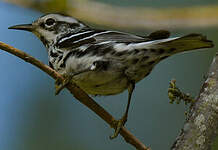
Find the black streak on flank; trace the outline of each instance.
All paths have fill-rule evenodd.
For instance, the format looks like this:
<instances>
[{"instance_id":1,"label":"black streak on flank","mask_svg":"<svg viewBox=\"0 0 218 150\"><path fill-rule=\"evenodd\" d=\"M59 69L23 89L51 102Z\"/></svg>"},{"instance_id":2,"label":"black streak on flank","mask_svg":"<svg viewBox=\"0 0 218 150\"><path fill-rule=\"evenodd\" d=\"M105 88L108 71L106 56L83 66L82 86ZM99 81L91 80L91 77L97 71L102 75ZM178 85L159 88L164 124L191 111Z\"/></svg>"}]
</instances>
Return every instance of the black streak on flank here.
<instances>
[{"instance_id":1,"label":"black streak on flank","mask_svg":"<svg viewBox=\"0 0 218 150\"><path fill-rule=\"evenodd\" d=\"M66 65L66 60L72 55L74 51L69 52L65 57L64 56L63 63L59 66L61 67L65 67Z\"/></svg>"},{"instance_id":2,"label":"black streak on flank","mask_svg":"<svg viewBox=\"0 0 218 150\"><path fill-rule=\"evenodd\" d=\"M75 50L71 52L70 53L70 54L68 52L67 56L66 55L65 59L67 59L66 57L69 57L68 56L68 54L74 56L77 58L80 58L86 55L98 56L102 56L106 54L106 53L110 53L112 50L110 47L106 48L102 47L102 45L93 45L89 46L85 51L82 51L78 49L79 50Z\"/></svg>"},{"instance_id":3,"label":"black streak on flank","mask_svg":"<svg viewBox=\"0 0 218 150\"><path fill-rule=\"evenodd\" d=\"M72 54L74 56L78 58L80 58L86 55L94 53L98 53L96 51L98 50L92 49L95 47L90 46L92 47L88 47L85 51L78 50L74 50Z\"/></svg>"},{"instance_id":4,"label":"black streak on flank","mask_svg":"<svg viewBox=\"0 0 218 150\"><path fill-rule=\"evenodd\" d=\"M113 50L111 51L111 55L113 55L117 52L114 50Z\"/></svg>"},{"instance_id":5,"label":"black streak on flank","mask_svg":"<svg viewBox=\"0 0 218 150\"><path fill-rule=\"evenodd\" d=\"M169 50L170 54L171 52L175 52L176 50L176 48L170 48Z\"/></svg>"},{"instance_id":6,"label":"black streak on flank","mask_svg":"<svg viewBox=\"0 0 218 150\"><path fill-rule=\"evenodd\" d=\"M62 68L63 68L67 65L63 63L59 66Z\"/></svg>"},{"instance_id":7,"label":"black streak on flank","mask_svg":"<svg viewBox=\"0 0 218 150\"><path fill-rule=\"evenodd\" d=\"M149 65L153 65L155 62L156 61L152 61L148 62Z\"/></svg>"},{"instance_id":8,"label":"black streak on flank","mask_svg":"<svg viewBox=\"0 0 218 150\"><path fill-rule=\"evenodd\" d=\"M58 57L59 56L58 53L56 53L51 50L50 52L50 56L53 57Z\"/></svg>"},{"instance_id":9,"label":"black streak on flank","mask_svg":"<svg viewBox=\"0 0 218 150\"><path fill-rule=\"evenodd\" d=\"M140 52L140 50L136 49L134 50L134 54L136 54Z\"/></svg>"},{"instance_id":10,"label":"black streak on flank","mask_svg":"<svg viewBox=\"0 0 218 150\"><path fill-rule=\"evenodd\" d=\"M113 49L111 47L107 47L102 50L102 55L104 55L111 52Z\"/></svg>"},{"instance_id":11,"label":"black streak on flank","mask_svg":"<svg viewBox=\"0 0 218 150\"><path fill-rule=\"evenodd\" d=\"M147 52L149 50L145 49L142 49L143 52Z\"/></svg>"},{"instance_id":12,"label":"black streak on flank","mask_svg":"<svg viewBox=\"0 0 218 150\"><path fill-rule=\"evenodd\" d=\"M151 52L156 52L156 50L154 49L150 49Z\"/></svg>"},{"instance_id":13,"label":"black streak on flank","mask_svg":"<svg viewBox=\"0 0 218 150\"><path fill-rule=\"evenodd\" d=\"M169 56L164 56L159 59L162 60L168 57Z\"/></svg>"},{"instance_id":14,"label":"black streak on flank","mask_svg":"<svg viewBox=\"0 0 218 150\"><path fill-rule=\"evenodd\" d=\"M88 47L85 51L88 55L90 52L92 56L102 56L106 55L106 54L111 52L113 49L111 47L107 46L107 47L103 45L92 45Z\"/></svg>"},{"instance_id":15,"label":"black streak on flank","mask_svg":"<svg viewBox=\"0 0 218 150\"><path fill-rule=\"evenodd\" d=\"M59 58L60 61L63 57L63 55L60 55Z\"/></svg>"},{"instance_id":16,"label":"black streak on flank","mask_svg":"<svg viewBox=\"0 0 218 150\"><path fill-rule=\"evenodd\" d=\"M49 61L49 65L53 70L54 68L53 64Z\"/></svg>"},{"instance_id":17,"label":"black streak on flank","mask_svg":"<svg viewBox=\"0 0 218 150\"><path fill-rule=\"evenodd\" d=\"M136 58L132 60L132 64L135 64L140 60Z\"/></svg>"},{"instance_id":18,"label":"black streak on flank","mask_svg":"<svg viewBox=\"0 0 218 150\"><path fill-rule=\"evenodd\" d=\"M76 57L79 58L83 57L85 55L89 53L85 51L86 52L80 51L76 53Z\"/></svg>"},{"instance_id":19,"label":"black streak on flank","mask_svg":"<svg viewBox=\"0 0 218 150\"><path fill-rule=\"evenodd\" d=\"M95 65L97 70L104 70L104 71L108 69L109 63L108 61L96 61L92 64Z\"/></svg>"},{"instance_id":20,"label":"black streak on flank","mask_svg":"<svg viewBox=\"0 0 218 150\"><path fill-rule=\"evenodd\" d=\"M118 52L114 54L117 56L121 56L125 54L127 52L122 51L124 52Z\"/></svg>"},{"instance_id":21,"label":"black streak on flank","mask_svg":"<svg viewBox=\"0 0 218 150\"><path fill-rule=\"evenodd\" d=\"M96 88L100 87L102 85L95 85Z\"/></svg>"},{"instance_id":22,"label":"black streak on flank","mask_svg":"<svg viewBox=\"0 0 218 150\"><path fill-rule=\"evenodd\" d=\"M144 76L145 77L149 75L151 71L147 72Z\"/></svg>"},{"instance_id":23,"label":"black streak on flank","mask_svg":"<svg viewBox=\"0 0 218 150\"><path fill-rule=\"evenodd\" d=\"M165 50L161 48L158 50L158 52L160 55L164 53Z\"/></svg>"},{"instance_id":24,"label":"black streak on flank","mask_svg":"<svg viewBox=\"0 0 218 150\"><path fill-rule=\"evenodd\" d=\"M141 62L143 62L149 59L149 56L144 56L141 60Z\"/></svg>"},{"instance_id":25,"label":"black streak on flank","mask_svg":"<svg viewBox=\"0 0 218 150\"><path fill-rule=\"evenodd\" d=\"M139 67L143 68L148 68L149 67L148 64L144 64Z\"/></svg>"},{"instance_id":26,"label":"black streak on flank","mask_svg":"<svg viewBox=\"0 0 218 150\"><path fill-rule=\"evenodd\" d=\"M95 45L94 45L90 46L90 47L86 49L87 53L92 53L93 56L95 56L99 55L99 51L100 47Z\"/></svg>"}]
</instances>

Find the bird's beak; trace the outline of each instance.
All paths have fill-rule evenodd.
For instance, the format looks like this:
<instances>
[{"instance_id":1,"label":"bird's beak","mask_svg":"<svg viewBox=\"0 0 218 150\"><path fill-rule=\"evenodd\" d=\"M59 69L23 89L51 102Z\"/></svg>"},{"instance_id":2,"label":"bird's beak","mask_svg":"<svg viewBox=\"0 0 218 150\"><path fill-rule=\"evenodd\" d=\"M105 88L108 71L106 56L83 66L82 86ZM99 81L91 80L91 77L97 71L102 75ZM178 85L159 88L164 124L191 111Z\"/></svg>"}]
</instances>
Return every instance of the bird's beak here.
<instances>
[{"instance_id":1,"label":"bird's beak","mask_svg":"<svg viewBox=\"0 0 218 150\"><path fill-rule=\"evenodd\" d=\"M23 25L18 25L12 26L7 29L11 29L20 30L31 31L29 32L33 31L34 28L32 24L21 24Z\"/></svg>"}]
</instances>

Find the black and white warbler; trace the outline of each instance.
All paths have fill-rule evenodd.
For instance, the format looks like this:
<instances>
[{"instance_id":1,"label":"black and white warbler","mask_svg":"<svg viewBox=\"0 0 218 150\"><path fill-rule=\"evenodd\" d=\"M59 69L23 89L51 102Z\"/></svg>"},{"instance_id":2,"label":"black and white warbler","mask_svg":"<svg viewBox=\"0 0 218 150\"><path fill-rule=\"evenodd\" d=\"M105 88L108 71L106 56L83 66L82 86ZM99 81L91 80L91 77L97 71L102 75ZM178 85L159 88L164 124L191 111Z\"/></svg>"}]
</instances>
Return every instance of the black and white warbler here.
<instances>
[{"instance_id":1,"label":"black and white warbler","mask_svg":"<svg viewBox=\"0 0 218 150\"><path fill-rule=\"evenodd\" d=\"M128 103L123 117L117 121L117 128L114 135L110 138L116 137L119 133L120 129L126 122L132 93L136 83L146 77L157 63L166 58L174 54L201 48L208 48L213 47L213 43L200 34L191 34L181 37L169 38L169 31L157 31L145 37L135 35L116 31L102 30L92 28L77 20L69 16L57 14L47 14L38 19L31 24L19 25L8 27L11 29L25 30L34 33L43 43L47 47L50 68L51 67L66 77L66 82L57 86L57 93L70 81L72 80L87 93L93 95L112 95L120 93L127 89L128 89Z\"/></svg>"}]
</instances>

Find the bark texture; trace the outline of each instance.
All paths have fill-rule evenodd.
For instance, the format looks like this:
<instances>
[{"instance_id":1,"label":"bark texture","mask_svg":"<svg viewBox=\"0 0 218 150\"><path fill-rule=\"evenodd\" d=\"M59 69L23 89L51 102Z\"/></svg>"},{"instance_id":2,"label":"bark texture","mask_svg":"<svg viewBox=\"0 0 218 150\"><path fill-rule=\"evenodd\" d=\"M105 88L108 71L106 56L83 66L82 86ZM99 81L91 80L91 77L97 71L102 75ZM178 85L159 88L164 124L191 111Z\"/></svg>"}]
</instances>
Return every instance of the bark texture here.
<instances>
[{"instance_id":1,"label":"bark texture","mask_svg":"<svg viewBox=\"0 0 218 150\"><path fill-rule=\"evenodd\" d=\"M216 55L212 63L210 70L208 74L208 77L203 85L201 90L197 101L191 109L187 117L187 119L182 130L180 134L177 138L171 149L172 150L207 150L211 149L211 146L214 141L215 137L217 136L218 126L218 55Z\"/></svg>"}]
</instances>

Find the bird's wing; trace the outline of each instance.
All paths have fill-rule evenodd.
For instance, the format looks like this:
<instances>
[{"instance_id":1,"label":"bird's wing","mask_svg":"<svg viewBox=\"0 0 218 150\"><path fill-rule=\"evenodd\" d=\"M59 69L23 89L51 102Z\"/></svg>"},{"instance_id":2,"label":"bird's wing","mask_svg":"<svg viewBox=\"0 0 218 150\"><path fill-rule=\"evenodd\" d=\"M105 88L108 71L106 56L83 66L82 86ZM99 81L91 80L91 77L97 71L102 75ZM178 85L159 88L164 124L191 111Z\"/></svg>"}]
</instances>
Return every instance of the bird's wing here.
<instances>
[{"instance_id":1,"label":"bird's wing","mask_svg":"<svg viewBox=\"0 0 218 150\"><path fill-rule=\"evenodd\" d=\"M99 34L94 37L97 41L98 42L114 41L120 43L136 43L149 41L156 40L164 39L169 38L170 34L170 32L165 30L160 30L153 32L147 36L144 36L144 37L131 34L122 32L114 31L106 31L102 34Z\"/></svg>"},{"instance_id":2,"label":"bird's wing","mask_svg":"<svg viewBox=\"0 0 218 150\"><path fill-rule=\"evenodd\" d=\"M132 34L117 31L99 30L89 29L91 28L83 30L82 30L76 33L70 33L63 36L57 40L56 45L59 48L77 48L83 45L88 44L97 44L114 42L115 43L123 43L127 44L132 43L139 43L156 40L165 39L169 38L170 34L170 32L165 30L160 30L153 32L147 36L141 37L143 36L139 36Z\"/></svg>"},{"instance_id":3,"label":"bird's wing","mask_svg":"<svg viewBox=\"0 0 218 150\"><path fill-rule=\"evenodd\" d=\"M142 37L135 35L127 33L115 31L104 31L102 32L101 32L95 36L94 35L94 39L95 39L97 43L102 42L107 42L111 41L119 43L134 43L143 42L151 40L152 39L150 39L146 37Z\"/></svg>"},{"instance_id":4,"label":"bird's wing","mask_svg":"<svg viewBox=\"0 0 218 150\"><path fill-rule=\"evenodd\" d=\"M147 37L142 37L131 34L120 32L115 31L99 30L84 30L86 31L81 31L77 33L70 33L58 39L56 45L59 48L70 48L68 47L75 48L81 46L85 44L95 43L108 42L128 43L136 43L148 41L153 40Z\"/></svg>"}]
</instances>

